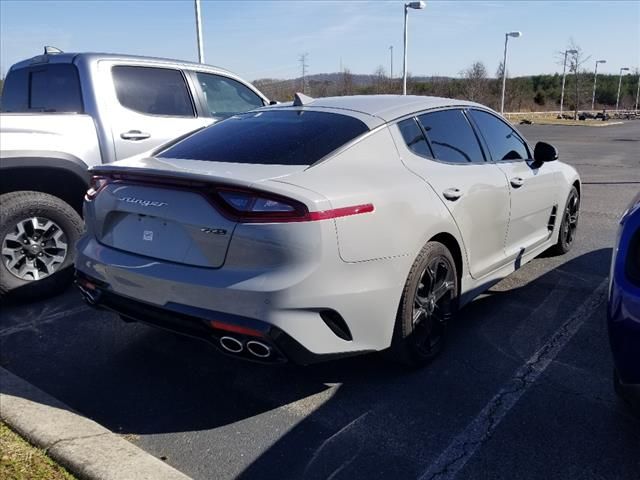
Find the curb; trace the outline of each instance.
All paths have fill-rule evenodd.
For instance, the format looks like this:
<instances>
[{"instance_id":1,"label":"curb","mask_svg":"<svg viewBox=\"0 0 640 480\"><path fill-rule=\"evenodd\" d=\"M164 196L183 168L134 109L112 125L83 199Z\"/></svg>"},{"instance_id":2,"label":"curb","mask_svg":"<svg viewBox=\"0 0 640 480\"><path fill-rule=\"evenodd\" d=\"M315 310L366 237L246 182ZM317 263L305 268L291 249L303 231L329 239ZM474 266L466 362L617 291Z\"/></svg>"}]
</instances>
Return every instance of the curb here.
<instances>
[{"instance_id":1,"label":"curb","mask_svg":"<svg viewBox=\"0 0 640 480\"><path fill-rule=\"evenodd\" d=\"M189 480L187 476L95 422L74 412L71 408L29 383L6 370L0 367L0 419L31 443L45 450L47 454L79 478L93 480Z\"/></svg>"}]
</instances>

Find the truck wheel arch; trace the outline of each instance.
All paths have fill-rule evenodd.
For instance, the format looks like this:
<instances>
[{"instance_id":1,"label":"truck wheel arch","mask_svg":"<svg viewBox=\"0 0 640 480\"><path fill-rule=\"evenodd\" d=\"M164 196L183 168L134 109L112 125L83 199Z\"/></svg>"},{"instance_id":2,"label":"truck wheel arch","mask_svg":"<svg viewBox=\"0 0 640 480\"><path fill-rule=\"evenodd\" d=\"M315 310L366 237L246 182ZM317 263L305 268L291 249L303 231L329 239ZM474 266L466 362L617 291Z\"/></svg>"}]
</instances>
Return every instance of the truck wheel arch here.
<instances>
[{"instance_id":1,"label":"truck wheel arch","mask_svg":"<svg viewBox=\"0 0 640 480\"><path fill-rule=\"evenodd\" d=\"M82 209L83 197L88 187L90 176L87 165L81 160L71 155L59 152L44 153L40 152L2 152L0 159L0 194L23 190L43 192L61 198L82 216Z\"/></svg>"}]
</instances>

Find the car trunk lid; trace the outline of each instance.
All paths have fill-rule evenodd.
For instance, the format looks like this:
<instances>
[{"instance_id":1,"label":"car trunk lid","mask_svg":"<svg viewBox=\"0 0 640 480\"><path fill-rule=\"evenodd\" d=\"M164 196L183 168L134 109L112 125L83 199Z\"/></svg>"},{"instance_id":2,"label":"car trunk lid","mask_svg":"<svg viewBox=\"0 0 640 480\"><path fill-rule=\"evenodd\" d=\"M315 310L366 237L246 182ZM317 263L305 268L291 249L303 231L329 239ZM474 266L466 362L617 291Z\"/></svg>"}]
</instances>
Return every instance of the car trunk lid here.
<instances>
[{"instance_id":1,"label":"car trunk lid","mask_svg":"<svg viewBox=\"0 0 640 480\"><path fill-rule=\"evenodd\" d=\"M206 162L197 162L205 165L191 165L195 162L142 159L127 164L122 162L101 167L92 173L108 176L111 180L93 201L98 240L106 246L156 259L202 267L217 268L223 265L231 238L237 222L221 211L207 193L211 185L240 186L246 187L301 170L304 166L290 166L225 164Z\"/></svg>"}]
</instances>

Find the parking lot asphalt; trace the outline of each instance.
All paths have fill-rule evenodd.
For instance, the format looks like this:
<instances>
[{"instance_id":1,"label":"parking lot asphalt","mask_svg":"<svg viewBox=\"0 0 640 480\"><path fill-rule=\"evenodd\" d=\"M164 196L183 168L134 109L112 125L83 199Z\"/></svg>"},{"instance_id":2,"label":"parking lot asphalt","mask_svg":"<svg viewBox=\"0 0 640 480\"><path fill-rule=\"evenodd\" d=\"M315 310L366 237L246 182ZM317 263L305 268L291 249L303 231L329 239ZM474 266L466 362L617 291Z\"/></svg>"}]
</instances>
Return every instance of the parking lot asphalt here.
<instances>
[{"instance_id":1,"label":"parking lot asphalt","mask_svg":"<svg viewBox=\"0 0 640 480\"><path fill-rule=\"evenodd\" d=\"M422 371L406 372L376 354L307 367L257 365L223 357L203 343L140 325L123 323L115 315L86 308L73 288L54 299L2 306L0 329L0 365L18 375L194 478L365 479L640 479L640 423L612 393L612 367L605 324L606 280L618 217L640 186L640 121L607 127L522 126L521 131L532 142L543 139L558 146L561 159L577 167L584 181L578 239L570 253L562 257L543 256L526 265L461 311L451 328L447 348L439 358Z\"/></svg>"}]
</instances>

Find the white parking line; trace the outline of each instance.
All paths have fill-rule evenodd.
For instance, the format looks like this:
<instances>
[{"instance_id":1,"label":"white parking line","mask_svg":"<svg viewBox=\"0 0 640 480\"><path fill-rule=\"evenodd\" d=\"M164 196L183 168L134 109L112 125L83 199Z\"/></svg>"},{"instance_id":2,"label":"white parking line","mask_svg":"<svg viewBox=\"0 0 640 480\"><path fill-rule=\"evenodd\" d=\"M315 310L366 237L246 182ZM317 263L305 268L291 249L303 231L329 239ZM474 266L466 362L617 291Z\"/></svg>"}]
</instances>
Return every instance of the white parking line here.
<instances>
[{"instance_id":1,"label":"white parking line","mask_svg":"<svg viewBox=\"0 0 640 480\"><path fill-rule=\"evenodd\" d=\"M487 441L504 418L528 389L535 382L581 327L589 316L606 300L608 280L604 279L599 285L586 299L574 313L529 360L516 371L514 375L487 404L473 421L453 439L449 445L419 478L419 480L453 480L480 447Z\"/></svg>"},{"instance_id":2,"label":"white parking line","mask_svg":"<svg viewBox=\"0 0 640 480\"><path fill-rule=\"evenodd\" d=\"M84 312L92 309L86 305L82 305L71 309L49 314L42 315L32 321L3 329L0 329L0 337L7 336L19 332L27 330L35 329L42 324L58 320L62 318Z\"/></svg>"}]
</instances>

